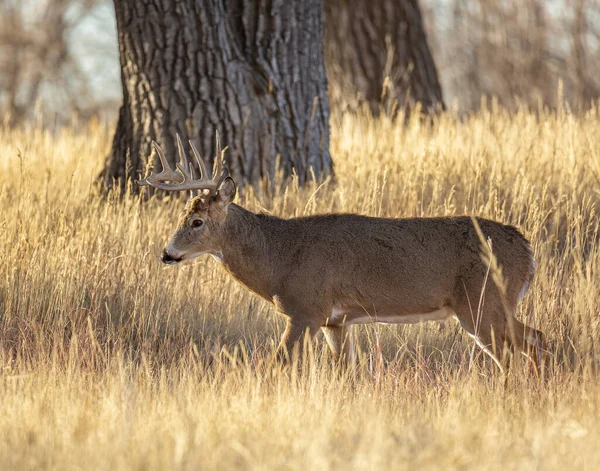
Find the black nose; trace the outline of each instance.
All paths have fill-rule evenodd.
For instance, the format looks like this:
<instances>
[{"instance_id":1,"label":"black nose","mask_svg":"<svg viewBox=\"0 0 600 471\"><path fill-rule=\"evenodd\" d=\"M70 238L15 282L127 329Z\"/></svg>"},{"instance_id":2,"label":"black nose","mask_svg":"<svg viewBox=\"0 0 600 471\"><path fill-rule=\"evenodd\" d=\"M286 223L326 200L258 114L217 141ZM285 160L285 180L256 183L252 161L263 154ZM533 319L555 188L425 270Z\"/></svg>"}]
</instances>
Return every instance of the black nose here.
<instances>
[{"instance_id":1,"label":"black nose","mask_svg":"<svg viewBox=\"0 0 600 471\"><path fill-rule=\"evenodd\" d=\"M161 261L166 264L170 264L179 262L180 260L181 262L181 258L174 258L172 257L164 250L161 256Z\"/></svg>"}]
</instances>

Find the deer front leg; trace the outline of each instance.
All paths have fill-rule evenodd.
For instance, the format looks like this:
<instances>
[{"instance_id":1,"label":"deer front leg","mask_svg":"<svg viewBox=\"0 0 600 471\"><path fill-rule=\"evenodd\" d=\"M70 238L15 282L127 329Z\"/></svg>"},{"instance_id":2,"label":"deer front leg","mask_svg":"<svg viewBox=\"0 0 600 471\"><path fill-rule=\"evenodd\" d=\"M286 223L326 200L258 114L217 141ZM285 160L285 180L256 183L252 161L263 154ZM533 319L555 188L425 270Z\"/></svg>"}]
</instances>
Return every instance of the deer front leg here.
<instances>
[{"instance_id":1,"label":"deer front leg","mask_svg":"<svg viewBox=\"0 0 600 471\"><path fill-rule=\"evenodd\" d=\"M312 340L318 331L319 326L312 323L302 322L298 322L290 318L287 323L286 329L283 335L277 350L277 358L284 363L290 363L296 353L300 360L302 357L306 341L312 341Z\"/></svg>"},{"instance_id":2,"label":"deer front leg","mask_svg":"<svg viewBox=\"0 0 600 471\"><path fill-rule=\"evenodd\" d=\"M317 300L308 300L304 297L295 293L287 293L274 296L273 301L276 310L287 318L287 326L277 350L277 358L285 363L290 362L296 354L301 360L306 341L311 341L324 323L325 317L321 314L326 311Z\"/></svg>"},{"instance_id":3,"label":"deer front leg","mask_svg":"<svg viewBox=\"0 0 600 471\"><path fill-rule=\"evenodd\" d=\"M353 367L354 361L353 326L349 325L347 326L330 326L322 327L326 340L333 354L335 359L343 364L347 367Z\"/></svg>"}]
</instances>

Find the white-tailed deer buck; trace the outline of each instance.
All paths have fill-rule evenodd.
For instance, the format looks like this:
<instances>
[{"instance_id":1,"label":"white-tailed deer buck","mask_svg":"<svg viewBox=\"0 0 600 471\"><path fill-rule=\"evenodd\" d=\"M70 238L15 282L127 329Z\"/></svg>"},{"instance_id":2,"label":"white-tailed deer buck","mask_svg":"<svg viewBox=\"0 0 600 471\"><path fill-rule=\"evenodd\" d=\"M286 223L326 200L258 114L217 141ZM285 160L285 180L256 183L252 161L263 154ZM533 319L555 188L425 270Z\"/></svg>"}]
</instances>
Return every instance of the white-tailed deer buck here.
<instances>
[{"instance_id":1,"label":"white-tailed deer buck","mask_svg":"<svg viewBox=\"0 0 600 471\"><path fill-rule=\"evenodd\" d=\"M516 228L484 219L477 219L481 232L493 241L493 252L502 270L504 281L502 290L489 277L489 265L482 260L482 244L472 219L467 217L390 219L369 217L353 214L329 214L287 219L251 212L235 204L236 185L224 166L222 153L217 152L212 179L208 178L207 168L190 140L190 145L201 174L200 179L194 179L192 167L177 135L180 160L175 171L170 167L160 147L154 144L164 170L136 183L164 190L188 190L195 192L187 203L176 230L162 254L162 262L172 264L192 259L203 254L212 254L231 275L248 288L273 304L278 312L287 317L287 326L278 350L285 358L307 333L312 337L322 330L333 353L347 362L353 362L352 326L356 324L374 323L413 323L430 320L444 320L454 315L463 327L498 364L504 345L532 356L542 348L542 333L518 321L513 315L519 300L525 293L534 274L535 265L529 243Z\"/></svg>"}]
</instances>

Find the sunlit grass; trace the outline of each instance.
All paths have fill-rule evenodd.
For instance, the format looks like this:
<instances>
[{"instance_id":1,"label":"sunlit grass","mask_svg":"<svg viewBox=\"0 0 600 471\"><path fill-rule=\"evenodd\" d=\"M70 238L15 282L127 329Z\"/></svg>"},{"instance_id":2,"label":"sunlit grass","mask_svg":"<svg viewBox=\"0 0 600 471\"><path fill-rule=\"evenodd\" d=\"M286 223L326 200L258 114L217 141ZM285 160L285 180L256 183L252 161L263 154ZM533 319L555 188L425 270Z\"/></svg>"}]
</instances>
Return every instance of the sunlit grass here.
<instances>
[{"instance_id":1,"label":"sunlit grass","mask_svg":"<svg viewBox=\"0 0 600 471\"><path fill-rule=\"evenodd\" d=\"M360 366L352 373L337 372L323 347L316 348L314 361L298 373L275 368L270 357L282 331L282 321L267 304L245 291L206 257L189 266L165 267L157 259L184 203L179 199L100 198L95 181L111 142L111 130L98 126L53 135L38 129L0 131L0 469L231 468L456 468L596 468L600 463L600 376L598 359L600 332L600 257L597 208L600 198L600 120L596 110L578 118L565 112L540 116L523 111L513 116L495 109L461 121L447 114L431 125L414 120L407 126L350 115L333 120L331 149L336 165L336 181L299 190L294 185L267 198L247 190L239 202L283 217L341 210L388 217L473 214L520 226L534 248L539 272L517 315L544 331L554 347L549 379L542 383L516 370L507 382L455 324L360 328Z\"/></svg>"}]
</instances>

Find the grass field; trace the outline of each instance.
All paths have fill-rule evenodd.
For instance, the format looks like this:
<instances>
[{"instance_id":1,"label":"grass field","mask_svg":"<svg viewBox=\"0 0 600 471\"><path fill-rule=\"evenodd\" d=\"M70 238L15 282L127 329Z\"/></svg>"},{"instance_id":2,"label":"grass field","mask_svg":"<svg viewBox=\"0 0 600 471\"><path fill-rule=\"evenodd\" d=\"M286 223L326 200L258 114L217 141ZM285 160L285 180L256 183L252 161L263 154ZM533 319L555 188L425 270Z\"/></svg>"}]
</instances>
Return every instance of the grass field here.
<instances>
[{"instance_id":1,"label":"grass field","mask_svg":"<svg viewBox=\"0 0 600 471\"><path fill-rule=\"evenodd\" d=\"M332 154L336 163L337 182L299 190L294 187L269 199L246 192L239 200L249 208L287 217L340 210L389 217L474 214L517 225L531 241L539 267L535 280L517 315L546 332L554 354L545 383L515 368L506 382L489 359L481 355L457 324L359 328L360 363L353 373L336 372L320 339L312 360L301 372L280 370L270 360L284 325L269 306L236 284L207 256L188 266L166 267L157 259L184 203L176 199L100 198L93 183L111 143L110 130L97 126L53 135L39 129L0 131L0 469L248 469L599 469L600 460L600 255L597 208L600 202L600 109L578 118L565 111L537 116L526 111L511 115L494 108L461 122L449 114L430 126L414 121L408 127L354 116L336 119L332 127Z\"/></svg>"}]
</instances>

